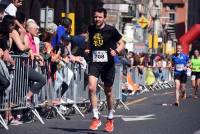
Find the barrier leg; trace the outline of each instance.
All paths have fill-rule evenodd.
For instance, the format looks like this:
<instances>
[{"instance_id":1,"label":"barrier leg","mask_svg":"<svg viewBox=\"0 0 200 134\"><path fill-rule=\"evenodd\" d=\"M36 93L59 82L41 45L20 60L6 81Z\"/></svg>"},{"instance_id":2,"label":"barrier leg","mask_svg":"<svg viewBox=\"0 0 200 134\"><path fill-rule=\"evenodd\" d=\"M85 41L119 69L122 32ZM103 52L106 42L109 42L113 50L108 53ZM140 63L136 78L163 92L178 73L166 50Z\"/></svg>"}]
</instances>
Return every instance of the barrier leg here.
<instances>
[{"instance_id":1,"label":"barrier leg","mask_svg":"<svg viewBox=\"0 0 200 134\"><path fill-rule=\"evenodd\" d=\"M56 111L60 116L63 120L67 120L65 118L61 113L56 106L53 107L57 110Z\"/></svg>"},{"instance_id":2,"label":"barrier leg","mask_svg":"<svg viewBox=\"0 0 200 134\"><path fill-rule=\"evenodd\" d=\"M126 110L130 110L126 104L121 100L119 100L119 101L123 106L125 109Z\"/></svg>"},{"instance_id":3,"label":"barrier leg","mask_svg":"<svg viewBox=\"0 0 200 134\"><path fill-rule=\"evenodd\" d=\"M80 110L76 104L73 104L73 106L78 113L83 117L85 117Z\"/></svg>"},{"instance_id":4,"label":"barrier leg","mask_svg":"<svg viewBox=\"0 0 200 134\"><path fill-rule=\"evenodd\" d=\"M9 129L6 123L0 114L0 122L7 131Z\"/></svg>"},{"instance_id":5,"label":"barrier leg","mask_svg":"<svg viewBox=\"0 0 200 134\"><path fill-rule=\"evenodd\" d=\"M164 82L163 84L165 88L166 89L171 87L166 83Z\"/></svg>"},{"instance_id":6,"label":"barrier leg","mask_svg":"<svg viewBox=\"0 0 200 134\"><path fill-rule=\"evenodd\" d=\"M122 100L118 99L114 107L115 110L120 103L123 105L123 106L125 110L130 110L128 107Z\"/></svg>"},{"instance_id":7,"label":"barrier leg","mask_svg":"<svg viewBox=\"0 0 200 134\"><path fill-rule=\"evenodd\" d=\"M165 83L171 88L175 87L174 86L174 85L170 83Z\"/></svg>"},{"instance_id":8,"label":"barrier leg","mask_svg":"<svg viewBox=\"0 0 200 134\"><path fill-rule=\"evenodd\" d=\"M42 124L45 124L43 120L36 109L33 109L31 110L33 113L38 119Z\"/></svg>"},{"instance_id":9,"label":"barrier leg","mask_svg":"<svg viewBox=\"0 0 200 134\"><path fill-rule=\"evenodd\" d=\"M146 85L143 85L143 87L144 87L142 92L149 92L149 90Z\"/></svg>"},{"instance_id":10,"label":"barrier leg","mask_svg":"<svg viewBox=\"0 0 200 134\"><path fill-rule=\"evenodd\" d=\"M157 89L159 90L163 89L162 88L159 83L158 81L156 84Z\"/></svg>"}]
</instances>

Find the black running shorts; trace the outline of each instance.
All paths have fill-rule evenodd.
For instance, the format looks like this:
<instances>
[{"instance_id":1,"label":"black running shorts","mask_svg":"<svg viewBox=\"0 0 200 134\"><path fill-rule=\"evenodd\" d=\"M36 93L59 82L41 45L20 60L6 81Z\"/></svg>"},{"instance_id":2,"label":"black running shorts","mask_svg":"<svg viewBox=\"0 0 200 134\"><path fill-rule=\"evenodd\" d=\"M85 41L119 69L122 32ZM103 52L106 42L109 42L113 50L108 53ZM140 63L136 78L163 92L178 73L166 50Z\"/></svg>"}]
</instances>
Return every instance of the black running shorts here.
<instances>
[{"instance_id":1,"label":"black running shorts","mask_svg":"<svg viewBox=\"0 0 200 134\"><path fill-rule=\"evenodd\" d=\"M179 80L181 84L182 83L186 83L187 81L187 74L185 73L181 73L183 74L174 74L174 80Z\"/></svg>"},{"instance_id":2,"label":"black running shorts","mask_svg":"<svg viewBox=\"0 0 200 134\"><path fill-rule=\"evenodd\" d=\"M100 75L101 77L101 79L104 83L104 85L109 87L113 85L115 76L115 67L114 63L110 62L106 63L95 63L91 62L90 64L89 62L89 66L88 70L89 68L88 73L90 77L91 75L97 77L95 78L99 78Z\"/></svg>"},{"instance_id":3,"label":"black running shorts","mask_svg":"<svg viewBox=\"0 0 200 134\"><path fill-rule=\"evenodd\" d=\"M192 80L195 80L200 79L200 72L192 72L191 77Z\"/></svg>"}]
</instances>

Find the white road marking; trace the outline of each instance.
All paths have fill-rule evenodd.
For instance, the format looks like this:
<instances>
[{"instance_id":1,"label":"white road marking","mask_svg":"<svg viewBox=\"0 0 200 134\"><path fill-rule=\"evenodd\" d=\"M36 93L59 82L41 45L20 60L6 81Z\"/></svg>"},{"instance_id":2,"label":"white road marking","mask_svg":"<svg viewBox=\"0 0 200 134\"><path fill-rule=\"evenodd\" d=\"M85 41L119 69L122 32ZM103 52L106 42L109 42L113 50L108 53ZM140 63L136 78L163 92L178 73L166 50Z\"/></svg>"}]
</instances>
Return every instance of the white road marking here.
<instances>
[{"instance_id":1,"label":"white road marking","mask_svg":"<svg viewBox=\"0 0 200 134\"><path fill-rule=\"evenodd\" d=\"M126 115L114 115L114 118L122 118L122 120L127 122L130 121L136 121L149 120L155 119L157 118L152 118L156 116L154 114L150 114L148 115L128 115L130 116ZM100 116L107 117L107 115L106 115L102 115Z\"/></svg>"}]
</instances>

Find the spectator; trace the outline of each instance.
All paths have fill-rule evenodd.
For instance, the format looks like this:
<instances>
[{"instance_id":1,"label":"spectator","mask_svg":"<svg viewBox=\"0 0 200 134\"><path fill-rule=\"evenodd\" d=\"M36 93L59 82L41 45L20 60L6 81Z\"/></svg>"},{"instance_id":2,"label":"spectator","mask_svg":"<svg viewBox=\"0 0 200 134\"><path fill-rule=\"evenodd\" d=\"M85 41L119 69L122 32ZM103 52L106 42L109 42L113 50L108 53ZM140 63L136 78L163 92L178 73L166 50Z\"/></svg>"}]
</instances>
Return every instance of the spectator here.
<instances>
[{"instance_id":1,"label":"spectator","mask_svg":"<svg viewBox=\"0 0 200 134\"><path fill-rule=\"evenodd\" d=\"M60 43L60 40L63 34L65 34L69 36L71 35L69 35L71 31L71 26L72 22L71 19L67 18L64 18L62 22L61 21L61 25L58 26L56 31L56 35L52 38L51 43L51 44L54 48L55 45Z\"/></svg>"},{"instance_id":2,"label":"spectator","mask_svg":"<svg viewBox=\"0 0 200 134\"><path fill-rule=\"evenodd\" d=\"M43 62L43 58L39 53L39 44L35 42L34 37L38 36L38 30L39 32L38 25L34 22L28 22L26 26L27 32L25 36L24 37L24 41L25 45L29 45L30 49L30 52L29 50L32 60L35 58L37 60L41 62L40 63L41 65L42 63L41 63L42 61Z\"/></svg>"},{"instance_id":3,"label":"spectator","mask_svg":"<svg viewBox=\"0 0 200 134\"><path fill-rule=\"evenodd\" d=\"M17 28L16 28L20 35L21 40L24 40L24 37L26 33L25 27L26 25L26 19L25 15L21 12L19 12L17 11L16 15L16 19L17 19L21 26L22 27L17 26Z\"/></svg>"},{"instance_id":4,"label":"spectator","mask_svg":"<svg viewBox=\"0 0 200 134\"><path fill-rule=\"evenodd\" d=\"M12 0L11 2L6 8L4 12L4 15L8 15L16 17L17 8L21 6L22 4L22 0Z\"/></svg>"},{"instance_id":5,"label":"spectator","mask_svg":"<svg viewBox=\"0 0 200 134\"><path fill-rule=\"evenodd\" d=\"M5 6L4 5L0 5L0 22L2 22L4 15Z\"/></svg>"},{"instance_id":6,"label":"spectator","mask_svg":"<svg viewBox=\"0 0 200 134\"><path fill-rule=\"evenodd\" d=\"M80 56L85 57L84 50L88 45L88 34L87 27L86 25L82 25L80 30L80 34L76 35L77 36L72 37L71 44L72 42L72 54L77 55L75 56Z\"/></svg>"},{"instance_id":7,"label":"spectator","mask_svg":"<svg viewBox=\"0 0 200 134\"><path fill-rule=\"evenodd\" d=\"M30 46L27 42L29 41L24 40L25 44L23 42L20 37L19 33L18 32L15 28L15 22L14 24L15 18L12 16L6 15L3 20L2 24L4 25L4 31L6 31L8 32L4 34L7 34L10 40L9 40L11 45L10 46L10 50L11 50L16 54L18 55L23 53L29 50L31 45ZM44 77L33 69L32 67L31 69L28 65L25 67L29 67L28 78L31 82L32 81L36 82L31 88L27 95L26 96L27 103L30 104L31 102L31 98L34 93L39 93L40 90L46 82Z\"/></svg>"},{"instance_id":8,"label":"spectator","mask_svg":"<svg viewBox=\"0 0 200 134\"><path fill-rule=\"evenodd\" d=\"M3 63L2 59L3 61L3 51L0 47L0 59L1 63L0 61L1 68L0 73L0 101L4 92L8 87L10 84L9 79L4 75L6 75L5 72L9 72L5 70L7 70L6 66L3 67L2 63ZM9 76L9 73L7 73L7 76Z\"/></svg>"}]
</instances>

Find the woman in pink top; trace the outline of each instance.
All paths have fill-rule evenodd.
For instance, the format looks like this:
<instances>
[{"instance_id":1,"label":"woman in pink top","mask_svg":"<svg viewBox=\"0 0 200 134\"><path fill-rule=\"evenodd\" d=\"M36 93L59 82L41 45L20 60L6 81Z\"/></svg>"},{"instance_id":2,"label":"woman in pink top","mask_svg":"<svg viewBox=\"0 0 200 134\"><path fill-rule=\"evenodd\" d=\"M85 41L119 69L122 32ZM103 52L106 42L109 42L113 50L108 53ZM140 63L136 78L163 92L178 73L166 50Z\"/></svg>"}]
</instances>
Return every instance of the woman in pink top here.
<instances>
[{"instance_id":1,"label":"woman in pink top","mask_svg":"<svg viewBox=\"0 0 200 134\"><path fill-rule=\"evenodd\" d=\"M33 21L29 21L31 22L27 22L26 27L27 32L25 36L24 37L24 43L30 47L29 54L32 61L36 60L37 61L38 61L40 66L43 66L43 58L39 53L39 44L35 43L34 38L34 37L38 35L38 25ZM29 91L26 97L27 103L31 104L31 98L35 93L38 94L43 86L45 85L46 81L46 80L43 75L38 72L35 71L33 67L30 67L29 70L29 79L32 81L38 82L34 84Z\"/></svg>"},{"instance_id":2,"label":"woman in pink top","mask_svg":"<svg viewBox=\"0 0 200 134\"><path fill-rule=\"evenodd\" d=\"M34 40L34 36L35 38L38 34L39 28L37 24L33 21L29 21L31 22L27 22L26 27L27 32L25 36L24 37L24 43L28 45L29 45L30 49L29 53L31 57L32 60L36 59L38 62L39 60L39 62L41 66L43 62L43 58L39 53L39 44L37 44Z\"/></svg>"}]
</instances>

